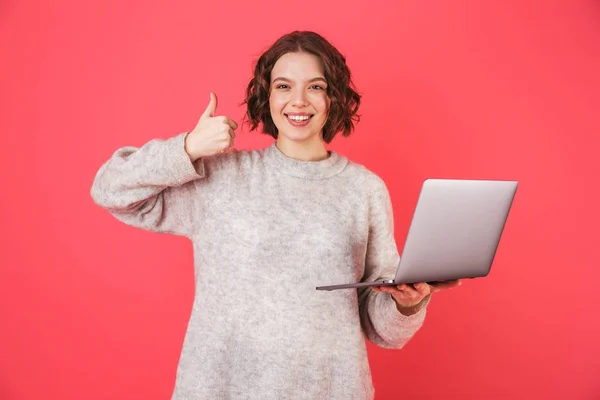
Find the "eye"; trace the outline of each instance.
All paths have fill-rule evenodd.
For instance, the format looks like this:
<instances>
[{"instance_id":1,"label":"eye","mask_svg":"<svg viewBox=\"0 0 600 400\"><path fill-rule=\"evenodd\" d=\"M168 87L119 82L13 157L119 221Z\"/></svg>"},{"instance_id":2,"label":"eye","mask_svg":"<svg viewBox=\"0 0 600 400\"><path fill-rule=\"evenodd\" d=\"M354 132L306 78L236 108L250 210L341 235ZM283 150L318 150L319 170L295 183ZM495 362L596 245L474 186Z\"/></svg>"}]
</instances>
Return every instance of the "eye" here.
<instances>
[{"instance_id":1,"label":"eye","mask_svg":"<svg viewBox=\"0 0 600 400\"><path fill-rule=\"evenodd\" d=\"M317 84L313 85L310 87L311 89L320 90L324 90L324 88L320 85L315 85Z\"/></svg>"},{"instance_id":2,"label":"eye","mask_svg":"<svg viewBox=\"0 0 600 400\"><path fill-rule=\"evenodd\" d=\"M284 89L288 88L288 85L284 84L279 84L275 87L278 89Z\"/></svg>"}]
</instances>

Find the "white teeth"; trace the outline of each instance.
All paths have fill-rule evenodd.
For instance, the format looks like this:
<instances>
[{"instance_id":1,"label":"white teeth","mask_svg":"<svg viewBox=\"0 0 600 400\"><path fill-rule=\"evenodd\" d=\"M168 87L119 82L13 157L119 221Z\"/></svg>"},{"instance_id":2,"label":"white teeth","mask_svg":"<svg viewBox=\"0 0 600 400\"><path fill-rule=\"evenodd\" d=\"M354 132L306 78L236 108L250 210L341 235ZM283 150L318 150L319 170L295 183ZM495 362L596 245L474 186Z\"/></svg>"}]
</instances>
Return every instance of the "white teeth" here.
<instances>
[{"instance_id":1,"label":"white teeth","mask_svg":"<svg viewBox=\"0 0 600 400\"><path fill-rule=\"evenodd\" d=\"M290 120L298 121L298 122L307 120L311 117L307 116L294 116L288 115L288 118L292 119Z\"/></svg>"}]
</instances>

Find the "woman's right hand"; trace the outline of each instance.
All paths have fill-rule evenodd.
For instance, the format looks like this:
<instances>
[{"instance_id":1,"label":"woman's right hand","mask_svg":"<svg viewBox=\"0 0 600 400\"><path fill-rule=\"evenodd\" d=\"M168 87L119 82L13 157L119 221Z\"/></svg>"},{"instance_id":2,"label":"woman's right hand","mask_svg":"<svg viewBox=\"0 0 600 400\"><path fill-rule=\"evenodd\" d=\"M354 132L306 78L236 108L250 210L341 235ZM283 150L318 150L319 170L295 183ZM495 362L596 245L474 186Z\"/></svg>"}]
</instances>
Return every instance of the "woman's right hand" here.
<instances>
[{"instance_id":1,"label":"woman's right hand","mask_svg":"<svg viewBox=\"0 0 600 400\"><path fill-rule=\"evenodd\" d=\"M234 130L238 127L237 123L228 117L224 116L214 116L217 108L217 98L214 93L210 93L210 101L206 109L200 118L195 128L185 136L185 150L193 162L202 157L206 157L227 151L233 144L235 136Z\"/></svg>"}]
</instances>

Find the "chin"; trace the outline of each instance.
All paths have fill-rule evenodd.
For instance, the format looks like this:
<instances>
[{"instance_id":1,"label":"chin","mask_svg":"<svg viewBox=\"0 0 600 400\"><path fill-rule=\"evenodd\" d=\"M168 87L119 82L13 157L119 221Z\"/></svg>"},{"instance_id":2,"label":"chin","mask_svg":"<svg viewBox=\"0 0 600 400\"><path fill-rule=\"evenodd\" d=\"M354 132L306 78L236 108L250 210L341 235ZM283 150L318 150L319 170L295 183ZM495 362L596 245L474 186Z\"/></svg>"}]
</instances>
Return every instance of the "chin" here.
<instances>
[{"instance_id":1,"label":"chin","mask_svg":"<svg viewBox=\"0 0 600 400\"><path fill-rule=\"evenodd\" d=\"M284 138L287 140L297 142L310 142L315 141L320 139L320 130L315 128L313 124L303 127L294 127L287 124L283 123L283 129L279 129L279 136Z\"/></svg>"},{"instance_id":2,"label":"chin","mask_svg":"<svg viewBox=\"0 0 600 400\"><path fill-rule=\"evenodd\" d=\"M295 142L306 142L315 140L320 136L316 133L312 132L302 132L297 130L294 132L285 131L279 133L279 136L284 138L287 140Z\"/></svg>"}]
</instances>

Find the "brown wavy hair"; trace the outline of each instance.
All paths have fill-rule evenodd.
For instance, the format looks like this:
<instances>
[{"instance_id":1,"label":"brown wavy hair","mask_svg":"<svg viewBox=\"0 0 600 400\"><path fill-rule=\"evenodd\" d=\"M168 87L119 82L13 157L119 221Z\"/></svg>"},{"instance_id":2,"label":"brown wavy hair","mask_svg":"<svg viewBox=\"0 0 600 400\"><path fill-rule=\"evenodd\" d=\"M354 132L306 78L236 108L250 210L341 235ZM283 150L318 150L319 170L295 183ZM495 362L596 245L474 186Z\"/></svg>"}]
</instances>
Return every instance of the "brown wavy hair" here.
<instances>
[{"instance_id":1,"label":"brown wavy hair","mask_svg":"<svg viewBox=\"0 0 600 400\"><path fill-rule=\"evenodd\" d=\"M349 136L354 129L355 122L359 122L360 117L357 113L360 105L361 97L357 92L351 78L351 73L346 63L345 57L329 42L319 34L309 31L294 31L281 37L267 50L260 57L256 63L253 77L247 86L245 99L243 103L247 105L246 118L251 127L250 131L255 130L262 122L263 132L277 139L278 131L273 121L270 113L269 100L271 72L277 60L286 53L295 52L306 52L319 57L324 67L325 78L327 82L327 94L331 101L328 117L323 129L323 138L326 143L330 143L338 132L342 132L343 136Z\"/></svg>"}]
</instances>

